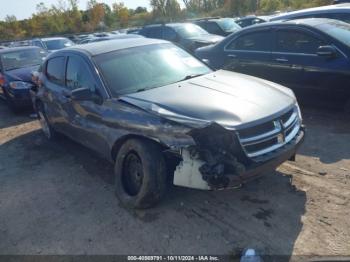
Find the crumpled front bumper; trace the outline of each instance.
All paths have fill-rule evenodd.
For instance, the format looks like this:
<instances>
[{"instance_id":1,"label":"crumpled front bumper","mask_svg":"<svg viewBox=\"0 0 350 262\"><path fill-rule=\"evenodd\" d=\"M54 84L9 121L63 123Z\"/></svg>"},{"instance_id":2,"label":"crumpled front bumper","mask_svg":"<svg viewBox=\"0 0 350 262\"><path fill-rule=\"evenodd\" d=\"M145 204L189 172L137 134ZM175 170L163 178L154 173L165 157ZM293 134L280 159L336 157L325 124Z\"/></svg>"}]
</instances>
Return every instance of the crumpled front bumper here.
<instances>
[{"instance_id":1,"label":"crumpled front bumper","mask_svg":"<svg viewBox=\"0 0 350 262\"><path fill-rule=\"evenodd\" d=\"M227 188L234 188L239 186L249 181L276 170L276 168L286 161L291 159L295 156L298 149L304 140L305 134L304 128L302 128L296 137L289 143L282 148L271 154L268 160L256 163L250 166L248 166L244 173L243 173L238 176L227 176L230 181Z\"/></svg>"},{"instance_id":2,"label":"crumpled front bumper","mask_svg":"<svg viewBox=\"0 0 350 262\"><path fill-rule=\"evenodd\" d=\"M238 167L239 172L230 174L214 175L203 174L203 168L206 164L206 162L197 157L199 156L192 153L187 149L182 150L181 154L183 159L177 167L174 174L174 185L205 190L219 190L223 189L236 188L247 182L270 172L272 172L280 165L284 162L291 159L295 156L298 149L304 140L305 132L303 127L301 127L300 131L292 141L275 151L270 153L266 158L260 158L259 161L252 161L242 169L242 164L238 162L234 163L233 165Z\"/></svg>"}]
</instances>

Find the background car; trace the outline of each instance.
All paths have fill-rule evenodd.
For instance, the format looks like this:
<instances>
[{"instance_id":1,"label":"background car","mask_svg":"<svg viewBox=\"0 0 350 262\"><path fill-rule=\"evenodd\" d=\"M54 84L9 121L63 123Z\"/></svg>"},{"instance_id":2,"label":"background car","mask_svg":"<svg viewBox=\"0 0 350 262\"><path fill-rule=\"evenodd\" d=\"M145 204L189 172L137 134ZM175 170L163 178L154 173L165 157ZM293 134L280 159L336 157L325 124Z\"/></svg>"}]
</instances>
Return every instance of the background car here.
<instances>
[{"instance_id":1,"label":"background car","mask_svg":"<svg viewBox=\"0 0 350 262\"><path fill-rule=\"evenodd\" d=\"M81 41L79 44L83 44L97 42L112 40L120 39L137 38L143 38L143 36L135 34L123 34L119 33L121 34L105 37L95 37L87 38Z\"/></svg>"},{"instance_id":2,"label":"background car","mask_svg":"<svg viewBox=\"0 0 350 262\"><path fill-rule=\"evenodd\" d=\"M340 106L349 103L350 93L350 25L341 21L326 19L304 19L294 21L266 23L244 29L228 37L217 45L201 48L196 51L196 55L217 69L222 68L258 77L282 84L294 90L300 99L306 98L315 101L338 101Z\"/></svg>"},{"instance_id":3,"label":"background car","mask_svg":"<svg viewBox=\"0 0 350 262\"><path fill-rule=\"evenodd\" d=\"M350 3L350 0L334 0L333 3L334 4Z\"/></svg>"},{"instance_id":4,"label":"background car","mask_svg":"<svg viewBox=\"0 0 350 262\"><path fill-rule=\"evenodd\" d=\"M177 44L185 49L190 52L193 52L196 48L216 43L222 40L224 37L218 35L210 34L199 26L191 23L173 23L171 24L162 24L152 25L146 26L139 31L139 34L149 38L160 39L167 40Z\"/></svg>"},{"instance_id":5,"label":"background car","mask_svg":"<svg viewBox=\"0 0 350 262\"><path fill-rule=\"evenodd\" d=\"M238 25L233 18L203 18L199 19L191 20L191 22L198 25L208 32L212 34L220 35L222 36L226 36L241 29L241 26Z\"/></svg>"},{"instance_id":6,"label":"background car","mask_svg":"<svg viewBox=\"0 0 350 262\"><path fill-rule=\"evenodd\" d=\"M0 58L1 62L0 69L0 97L5 99L11 109L18 111L21 107L30 106L31 104L30 90L34 85L31 74L33 71L37 71L47 54L44 50L37 47L30 47L23 47L9 48L0 50Z\"/></svg>"},{"instance_id":7,"label":"background car","mask_svg":"<svg viewBox=\"0 0 350 262\"><path fill-rule=\"evenodd\" d=\"M237 24L243 28L249 26L257 24L266 22L267 20L261 17L258 17L254 15L244 17L236 18L234 20Z\"/></svg>"},{"instance_id":8,"label":"background car","mask_svg":"<svg viewBox=\"0 0 350 262\"><path fill-rule=\"evenodd\" d=\"M350 23L350 3L344 3L344 4L324 6L306 9L301 10L287 13L280 15L272 17L271 17L270 21L274 21L291 20L309 18L326 18L340 20L344 22Z\"/></svg>"},{"instance_id":9,"label":"background car","mask_svg":"<svg viewBox=\"0 0 350 262\"><path fill-rule=\"evenodd\" d=\"M53 52L57 50L72 46L75 44L74 42L67 38L63 37L51 37L47 38L39 38L31 40L31 45L37 46L48 51L49 52Z\"/></svg>"}]
</instances>

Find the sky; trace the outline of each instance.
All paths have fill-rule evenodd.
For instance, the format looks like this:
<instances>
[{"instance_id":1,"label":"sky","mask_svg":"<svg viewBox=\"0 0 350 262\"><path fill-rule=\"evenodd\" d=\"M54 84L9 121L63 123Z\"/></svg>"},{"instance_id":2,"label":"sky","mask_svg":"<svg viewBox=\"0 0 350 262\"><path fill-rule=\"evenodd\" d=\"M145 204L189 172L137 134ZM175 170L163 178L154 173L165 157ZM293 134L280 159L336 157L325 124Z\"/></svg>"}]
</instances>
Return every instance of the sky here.
<instances>
[{"instance_id":1,"label":"sky","mask_svg":"<svg viewBox=\"0 0 350 262\"><path fill-rule=\"evenodd\" d=\"M57 4L59 0L0 0L0 20L4 20L7 15L15 15L18 20L29 18L36 10L36 5L42 2L48 7L53 4ZM122 2L129 8L136 8L137 6L141 6L149 8L149 0L119 0L116 2ZM88 0L79 0L79 7L81 10L85 10L87 5ZM111 6L117 0L99 0L96 2L103 2Z\"/></svg>"}]
</instances>

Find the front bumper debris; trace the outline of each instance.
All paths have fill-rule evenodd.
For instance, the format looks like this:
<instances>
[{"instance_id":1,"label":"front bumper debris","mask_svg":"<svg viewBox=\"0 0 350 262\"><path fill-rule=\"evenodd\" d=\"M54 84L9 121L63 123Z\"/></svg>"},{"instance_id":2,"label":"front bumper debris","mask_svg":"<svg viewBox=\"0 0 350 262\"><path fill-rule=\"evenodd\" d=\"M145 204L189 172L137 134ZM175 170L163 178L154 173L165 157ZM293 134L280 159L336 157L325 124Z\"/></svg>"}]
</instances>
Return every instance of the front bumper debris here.
<instances>
[{"instance_id":1,"label":"front bumper debris","mask_svg":"<svg viewBox=\"0 0 350 262\"><path fill-rule=\"evenodd\" d=\"M215 190L238 187L242 184L267 173L272 172L280 165L284 162L294 157L304 138L304 129L302 128L292 141L275 151L270 153L268 158L259 162L251 161L246 157L242 148L235 135L218 125L214 124L204 129L191 131L190 134L194 139L197 146L192 146L182 149L180 153L182 158L174 173L174 185L205 190Z\"/></svg>"}]
</instances>

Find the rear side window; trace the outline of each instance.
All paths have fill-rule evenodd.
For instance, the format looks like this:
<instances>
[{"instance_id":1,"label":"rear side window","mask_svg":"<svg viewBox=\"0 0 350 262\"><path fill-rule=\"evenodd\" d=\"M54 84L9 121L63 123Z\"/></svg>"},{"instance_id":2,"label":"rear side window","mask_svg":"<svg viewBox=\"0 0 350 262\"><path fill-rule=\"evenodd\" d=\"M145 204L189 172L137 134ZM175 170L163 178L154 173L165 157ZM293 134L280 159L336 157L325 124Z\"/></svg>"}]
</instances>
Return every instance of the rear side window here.
<instances>
[{"instance_id":1,"label":"rear side window","mask_svg":"<svg viewBox=\"0 0 350 262\"><path fill-rule=\"evenodd\" d=\"M210 33L215 34L220 34L222 31L218 25L217 23L213 22L208 22L206 30Z\"/></svg>"},{"instance_id":2,"label":"rear side window","mask_svg":"<svg viewBox=\"0 0 350 262\"><path fill-rule=\"evenodd\" d=\"M57 57L50 59L47 63L46 74L48 79L52 82L59 85L64 85L64 76L65 62L65 58L63 57Z\"/></svg>"},{"instance_id":3,"label":"rear side window","mask_svg":"<svg viewBox=\"0 0 350 262\"><path fill-rule=\"evenodd\" d=\"M151 27L153 28L148 28L145 34L146 34L147 37L150 38L162 39L162 27Z\"/></svg>"},{"instance_id":4,"label":"rear side window","mask_svg":"<svg viewBox=\"0 0 350 262\"><path fill-rule=\"evenodd\" d=\"M270 51L271 49L271 41L270 43L271 36L271 32L269 31L262 31L260 32L252 33L244 35L241 36L234 40L228 47L228 49L233 50L237 50L256 51Z\"/></svg>"},{"instance_id":5,"label":"rear side window","mask_svg":"<svg viewBox=\"0 0 350 262\"><path fill-rule=\"evenodd\" d=\"M66 77L66 85L69 89L73 90L79 88L88 88L93 91L95 91L94 79L93 78L88 67L88 66L82 58L75 56L70 56L68 59Z\"/></svg>"},{"instance_id":6,"label":"rear side window","mask_svg":"<svg viewBox=\"0 0 350 262\"><path fill-rule=\"evenodd\" d=\"M164 27L163 38L166 40L171 41L175 41L177 37L177 34L174 29L168 27Z\"/></svg>"},{"instance_id":7,"label":"rear side window","mask_svg":"<svg viewBox=\"0 0 350 262\"><path fill-rule=\"evenodd\" d=\"M281 30L277 32L277 38L276 48L277 52L292 53L312 54L316 54L318 49L321 45L325 45L323 41L305 32L298 31L294 30Z\"/></svg>"}]
</instances>

